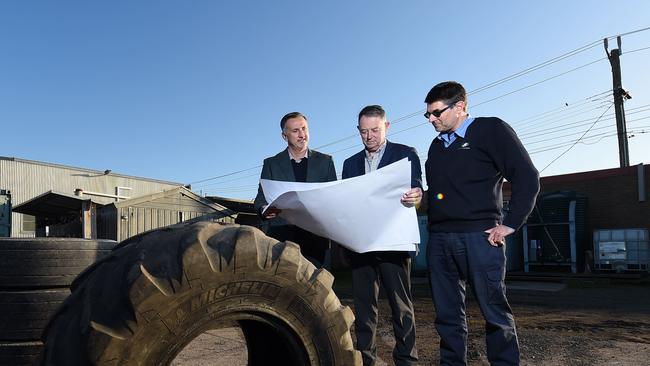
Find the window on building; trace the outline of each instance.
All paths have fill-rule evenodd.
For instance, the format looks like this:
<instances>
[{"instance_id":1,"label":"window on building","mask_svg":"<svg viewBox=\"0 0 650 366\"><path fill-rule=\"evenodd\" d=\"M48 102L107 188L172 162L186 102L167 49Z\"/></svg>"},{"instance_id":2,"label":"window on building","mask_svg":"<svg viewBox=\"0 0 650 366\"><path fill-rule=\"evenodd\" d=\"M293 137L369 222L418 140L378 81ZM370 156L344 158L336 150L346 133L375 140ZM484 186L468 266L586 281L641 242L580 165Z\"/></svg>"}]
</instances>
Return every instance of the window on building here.
<instances>
[{"instance_id":1,"label":"window on building","mask_svg":"<svg viewBox=\"0 0 650 366\"><path fill-rule=\"evenodd\" d=\"M36 223L35 216L27 215L23 214L22 217L22 231L25 232L35 232L36 227Z\"/></svg>"}]
</instances>

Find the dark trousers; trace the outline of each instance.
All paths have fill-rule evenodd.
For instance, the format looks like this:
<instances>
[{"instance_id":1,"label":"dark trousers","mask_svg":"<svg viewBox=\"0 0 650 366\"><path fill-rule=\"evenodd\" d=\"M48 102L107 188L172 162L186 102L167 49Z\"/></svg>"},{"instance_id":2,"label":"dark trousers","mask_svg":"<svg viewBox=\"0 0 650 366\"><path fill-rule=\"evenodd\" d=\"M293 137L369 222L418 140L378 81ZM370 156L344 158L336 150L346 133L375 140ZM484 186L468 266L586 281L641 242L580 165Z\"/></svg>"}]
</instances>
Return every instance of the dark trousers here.
<instances>
[{"instance_id":1,"label":"dark trousers","mask_svg":"<svg viewBox=\"0 0 650 366\"><path fill-rule=\"evenodd\" d=\"M378 313L378 299L380 284L384 288L392 313L393 332L396 342L393 352L394 365L415 365L417 360L415 320L411 294L410 272L411 260L407 252L371 252L360 254L354 253L351 257L355 314L355 331L357 343L357 349L362 352L363 366L376 365L376 332Z\"/></svg>"},{"instance_id":2,"label":"dark trousers","mask_svg":"<svg viewBox=\"0 0 650 366\"><path fill-rule=\"evenodd\" d=\"M504 247L493 247L487 240L488 234L482 232L460 233L443 233L435 232L430 234L427 250L429 277L436 314L435 325L440 337L440 365L467 365L467 325L465 313L466 283L470 285L485 320L487 354L490 365L518 365L520 354L514 319L511 308L506 298L505 289L505 254Z\"/></svg>"}]
</instances>

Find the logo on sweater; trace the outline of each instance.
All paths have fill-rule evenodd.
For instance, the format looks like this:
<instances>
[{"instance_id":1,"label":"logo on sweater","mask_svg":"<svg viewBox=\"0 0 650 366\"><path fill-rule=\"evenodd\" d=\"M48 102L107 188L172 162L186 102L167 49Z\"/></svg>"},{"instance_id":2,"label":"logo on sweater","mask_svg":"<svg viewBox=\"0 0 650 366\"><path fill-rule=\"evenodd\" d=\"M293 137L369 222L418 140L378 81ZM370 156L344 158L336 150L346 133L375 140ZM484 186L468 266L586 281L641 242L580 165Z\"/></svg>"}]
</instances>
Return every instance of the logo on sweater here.
<instances>
[{"instance_id":1,"label":"logo on sweater","mask_svg":"<svg viewBox=\"0 0 650 366\"><path fill-rule=\"evenodd\" d=\"M470 145L469 142L465 142L456 150L468 150L470 149Z\"/></svg>"}]
</instances>

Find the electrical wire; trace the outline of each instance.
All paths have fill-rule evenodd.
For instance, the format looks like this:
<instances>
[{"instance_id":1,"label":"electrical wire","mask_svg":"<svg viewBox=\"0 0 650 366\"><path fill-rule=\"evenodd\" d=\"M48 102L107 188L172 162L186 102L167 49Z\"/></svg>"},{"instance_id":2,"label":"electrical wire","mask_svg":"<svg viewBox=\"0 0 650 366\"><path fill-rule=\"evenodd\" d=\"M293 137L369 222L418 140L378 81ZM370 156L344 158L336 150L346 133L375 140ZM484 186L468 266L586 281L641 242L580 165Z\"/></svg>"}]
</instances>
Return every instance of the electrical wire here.
<instances>
[{"instance_id":1,"label":"electrical wire","mask_svg":"<svg viewBox=\"0 0 650 366\"><path fill-rule=\"evenodd\" d=\"M553 127L545 130L541 130L537 133L524 136L522 135L519 136L522 141L541 136L547 136L551 134L562 132L577 128L591 124L591 122L587 123L578 124L576 123L587 121L592 121L592 118L584 119L585 120L578 121L571 125L567 126ZM607 115L607 118L601 120L597 123L601 123L607 121L615 120L615 114L612 113ZM626 113L626 115L633 115L639 113L650 111L650 107L645 109ZM544 141L556 139L557 138L549 138L547 139L534 141L532 142L526 142L526 146L527 145L538 143Z\"/></svg>"},{"instance_id":2,"label":"electrical wire","mask_svg":"<svg viewBox=\"0 0 650 366\"><path fill-rule=\"evenodd\" d=\"M583 106L587 108L585 108L572 111L560 116L561 115L548 116L550 117L543 120L536 121L536 123L528 126L522 127L520 126L515 128L519 136L534 134L542 128L552 128L559 124L564 124L568 121L572 119L577 117L581 117L588 114L589 112L601 110L607 107L607 105L603 106L599 105L597 106Z\"/></svg>"},{"instance_id":3,"label":"electrical wire","mask_svg":"<svg viewBox=\"0 0 650 366\"><path fill-rule=\"evenodd\" d=\"M585 136L585 133L581 132L574 133L577 134L583 133L583 136L577 139L560 142L556 144L544 146L536 149L530 150L529 154L533 155L538 153L550 151L569 146L574 145L577 143L588 145L594 144L599 142L603 139L609 137L619 134L615 131L608 131L590 136ZM223 187L219 187L213 190L220 192L235 193L240 192L257 191L257 185L241 185L243 186ZM630 114L642 112L650 110L647 105L629 109L632 111ZM417 155L420 159L420 163L423 171L428 153L421 153ZM650 119L650 116L646 116L635 119L628 120L628 124L631 125L639 121ZM644 130L639 130L639 128L646 128L650 126L639 126L628 131L628 133L645 133ZM591 132L598 130L609 129L615 128L615 126L604 126L598 128L590 128L592 129L583 132ZM600 123L605 120L601 118L596 122ZM597 138L599 139L592 142L587 142L587 140L592 140ZM341 174L339 173L337 178L341 179ZM531 145L531 143L526 143L527 147ZM592 127L595 124L592 122ZM555 139L547 139L550 140L557 140ZM647 108L643 110L639 109Z\"/></svg>"},{"instance_id":4,"label":"electrical wire","mask_svg":"<svg viewBox=\"0 0 650 366\"><path fill-rule=\"evenodd\" d=\"M605 138L616 136L618 136L618 131L611 131L609 132L605 132L587 137L582 139L583 140L578 139L546 148L534 151L530 151L528 155L532 155L544 152L555 150L571 145L575 142L585 145L593 145L598 143ZM643 130L632 129L628 131L627 130L628 134L633 133L647 133ZM597 138L599 139L592 142L585 142L585 140L589 140ZM636 128L646 128L650 127L650 126L639 126Z\"/></svg>"},{"instance_id":5,"label":"electrical wire","mask_svg":"<svg viewBox=\"0 0 650 366\"><path fill-rule=\"evenodd\" d=\"M583 103L578 103L572 106L568 106L563 110L555 111L542 116L519 123L512 126L519 132L528 131L548 122L561 120L585 113L593 110L597 110L607 106L609 102L613 101L609 95L604 98L600 98L592 100L586 101Z\"/></svg>"},{"instance_id":6,"label":"electrical wire","mask_svg":"<svg viewBox=\"0 0 650 366\"><path fill-rule=\"evenodd\" d=\"M559 107L543 112L512 122L511 125L512 127L519 126L524 122L531 121L536 121L540 119L543 119L550 114L564 113L568 109L572 109L583 105L588 103L592 101L592 98L600 97L604 94L612 94L611 90L606 90L608 91L601 92L586 98L583 98L573 102L569 103L565 103L560 107Z\"/></svg>"},{"instance_id":7,"label":"electrical wire","mask_svg":"<svg viewBox=\"0 0 650 366\"><path fill-rule=\"evenodd\" d=\"M560 142L556 144L539 147L530 151L531 155L543 152L550 151L577 143L588 145L589 143L584 140L588 140L600 137L595 143L611 135L612 132L606 132L598 134L586 137L586 135L578 139ZM241 185L243 186L223 187L218 187L214 190L221 192L229 192L252 191L257 190L257 185ZM568 126L554 132L573 129L591 124L591 130L586 132L591 132L605 129L614 128L614 126L605 126L593 129L595 123L591 122L590 123ZM650 104L644 105L629 109L627 115L631 115L649 111ZM527 146L548 141L554 141L558 138L550 138L526 143ZM636 119L627 120L627 122L630 126L636 122L650 118L650 115ZM423 168L427 157L427 152L418 154L421 161L421 165ZM612 114L608 119L603 119L604 115L596 122L600 123L614 119ZM405 132L410 129L423 125L421 124L401 130L395 133ZM581 131L565 135L565 137L577 134L584 133ZM348 150L359 146L359 144L338 151ZM221 182L222 183L243 179L243 177ZM246 175L246 177L258 176L258 174ZM579 121L592 121L592 118ZM537 135L538 136L545 135L545 132ZM637 130L629 130L630 133ZM618 133L613 132L615 136ZM337 175L340 179L340 174Z\"/></svg>"},{"instance_id":8,"label":"electrical wire","mask_svg":"<svg viewBox=\"0 0 650 366\"><path fill-rule=\"evenodd\" d=\"M485 104L502 98L515 93L528 89L532 87L554 79L567 74L581 69L596 63L608 59L605 57L600 58L588 63L567 71L551 77L542 80L521 88L515 90L502 95L482 102L474 105L471 107L476 107Z\"/></svg>"},{"instance_id":9,"label":"electrical wire","mask_svg":"<svg viewBox=\"0 0 650 366\"><path fill-rule=\"evenodd\" d=\"M528 146L544 142L551 141L556 141L559 139L556 137L553 137L549 138L526 143L526 146ZM615 126L604 126L596 128L592 128L591 131L595 131L600 130L611 128L615 128ZM582 133L582 131L572 133L566 134L565 133L564 137L567 137L575 135ZM611 118L608 120L615 120L615 118ZM598 122L602 122L607 120L602 120ZM650 118L650 117L646 117L642 119L649 118ZM630 124L633 121L629 121ZM593 123L592 125L591 127L593 127Z\"/></svg>"},{"instance_id":10,"label":"electrical wire","mask_svg":"<svg viewBox=\"0 0 650 366\"><path fill-rule=\"evenodd\" d=\"M600 119L614 104L612 103L609 108L606 109L596 120L589 129L587 129L581 137L566 150L559 155L555 158L541 170L539 172L540 174L556 161L561 157L564 155L574 147L591 129Z\"/></svg>"},{"instance_id":11,"label":"electrical wire","mask_svg":"<svg viewBox=\"0 0 650 366\"><path fill-rule=\"evenodd\" d=\"M599 44L602 40L598 40L551 59L518 72L468 92L468 95L476 94L520 77L558 62L565 59L576 55L592 48ZM551 80L586 67L608 58L603 57L567 71L504 94L471 106L473 108L491 102ZM261 168L261 164L253 167L193 182L189 184L197 184L226 177ZM358 135L354 134L317 147L314 149L322 149L354 138ZM425 108L412 113L398 118L391 123L395 124L404 121L424 112ZM607 39L611 39L650 30L650 26L618 35L606 37ZM648 47L627 51L625 53L631 53L649 49ZM349 147L333 152L336 153L353 148ZM407 130L415 128L427 123L423 123L409 128Z\"/></svg>"},{"instance_id":12,"label":"electrical wire","mask_svg":"<svg viewBox=\"0 0 650 366\"><path fill-rule=\"evenodd\" d=\"M528 68L519 72L496 81L474 90L467 94L475 94L501 84L519 77L555 63L567 58L575 55L590 49L598 45L602 41L598 40L574 50L541 63L537 65Z\"/></svg>"}]
</instances>

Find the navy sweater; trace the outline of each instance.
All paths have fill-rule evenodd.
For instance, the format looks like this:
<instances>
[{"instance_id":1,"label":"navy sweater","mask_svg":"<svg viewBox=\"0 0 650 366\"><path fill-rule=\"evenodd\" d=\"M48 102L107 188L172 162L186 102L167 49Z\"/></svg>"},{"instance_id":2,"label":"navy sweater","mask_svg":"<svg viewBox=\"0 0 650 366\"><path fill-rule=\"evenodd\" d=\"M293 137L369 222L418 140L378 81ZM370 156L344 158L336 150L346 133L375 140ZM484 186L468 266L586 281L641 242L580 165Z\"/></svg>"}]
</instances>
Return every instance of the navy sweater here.
<instances>
[{"instance_id":1,"label":"navy sweater","mask_svg":"<svg viewBox=\"0 0 650 366\"><path fill-rule=\"evenodd\" d=\"M539 187L539 176L528 154L512 128L499 118L491 117L475 118L468 128L464 138L457 136L455 141L446 149L442 140L435 138L431 144L425 166L428 189L428 217L431 231L439 232L467 232L482 231L501 223L515 229L520 227L532 210ZM504 218L502 214L502 187L504 178L511 182L512 192L508 215Z\"/></svg>"}]
</instances>

